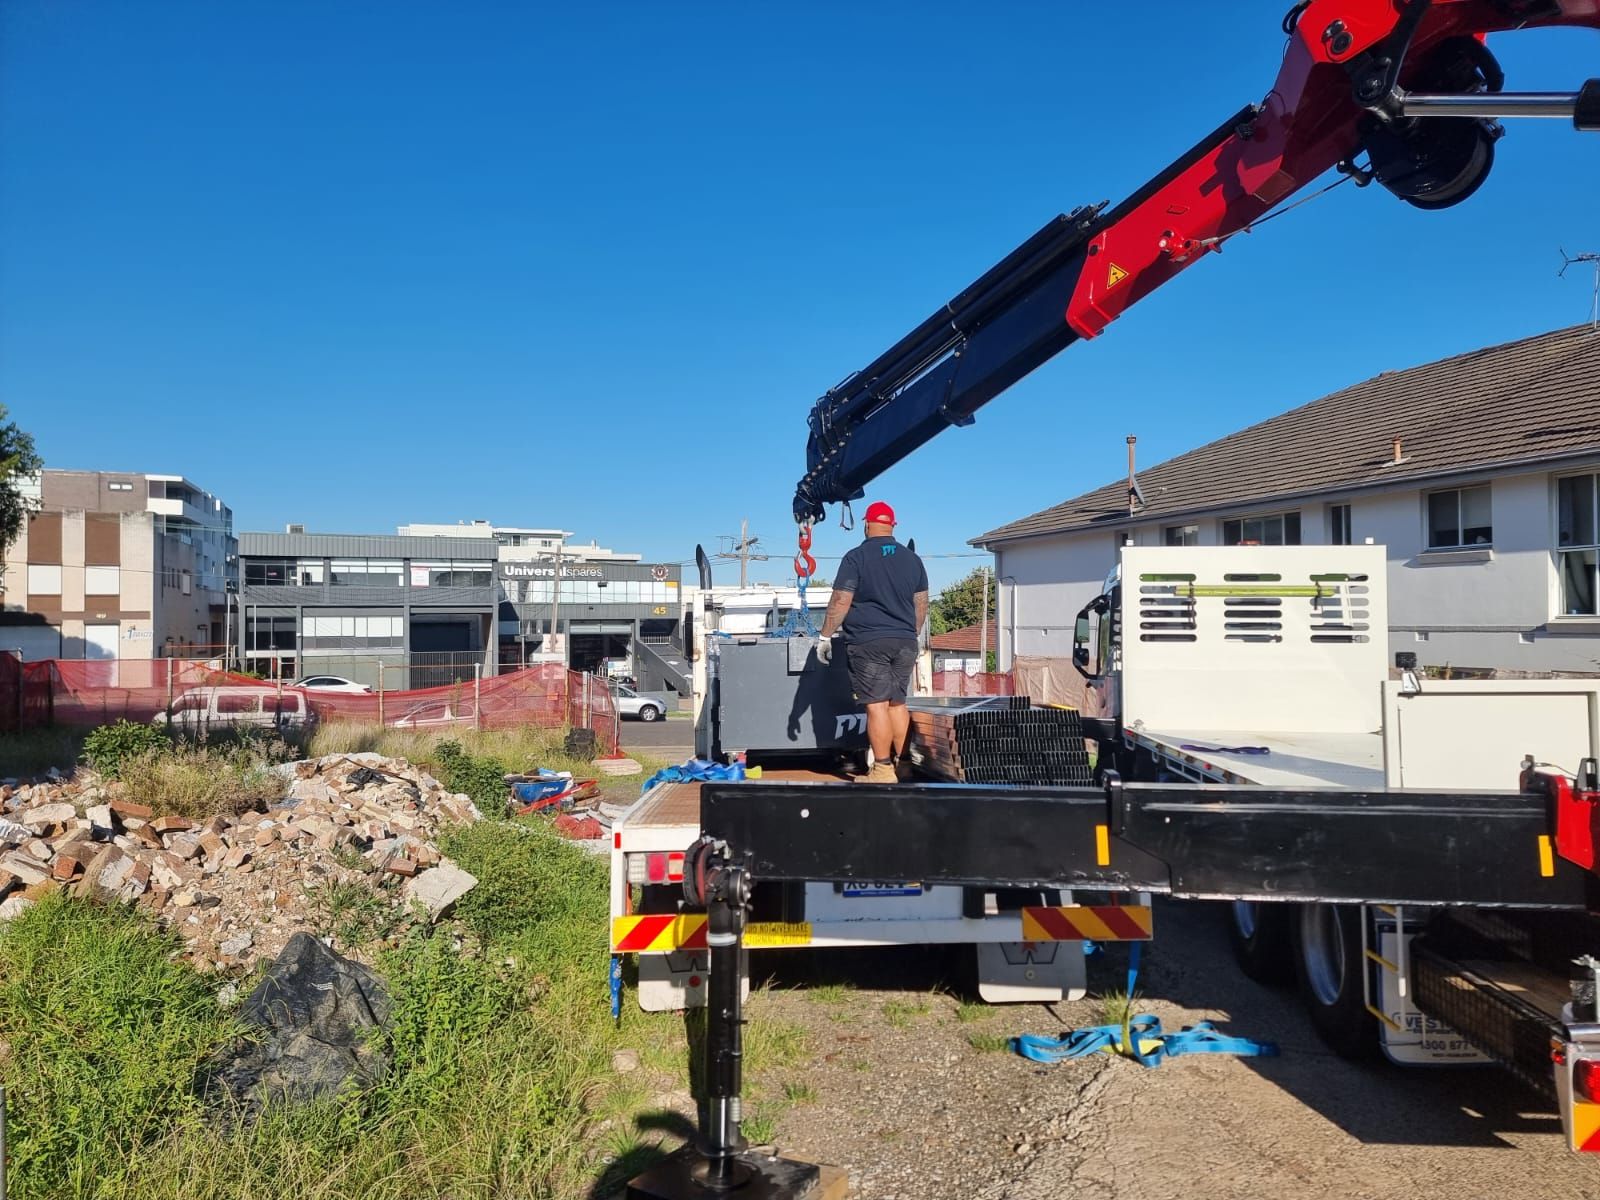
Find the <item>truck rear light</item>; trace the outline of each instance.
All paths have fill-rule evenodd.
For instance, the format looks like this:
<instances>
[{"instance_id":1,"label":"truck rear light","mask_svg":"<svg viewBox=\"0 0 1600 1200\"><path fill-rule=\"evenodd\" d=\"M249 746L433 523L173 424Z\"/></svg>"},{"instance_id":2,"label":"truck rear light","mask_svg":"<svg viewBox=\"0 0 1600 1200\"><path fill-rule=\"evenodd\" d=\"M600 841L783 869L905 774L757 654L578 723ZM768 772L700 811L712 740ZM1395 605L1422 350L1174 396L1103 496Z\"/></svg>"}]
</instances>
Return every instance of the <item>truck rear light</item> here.
<instances>
[{"instance_id":1,"label":"truck rear light","mask_svg":"<svg viewBox=\"0 0 1600 1200\"><path fill-rule=\"evenodd\" d=\"M646 855L636 854L630 854L626 856L627 870L627 878L630 885L641 885L647 882L646 867Z\"/></svg>"},{"instance_id":2,"label":"truck rear light","mask_svg":"<svg viewBox=\"0 0 1600 1200\"><path fill-rule=\"evenodd\" d=\"M1579 1096L1589 1102L1600 1103L1600 1059L1584 1059L1572 1063L1572 1076L1574 1089Z\"/></svg>"},{"instance_id":3,"label":"truck rear light","mask_svg":"<svg viewBox=\"0 0 1600 1200\"><path fill-rule=\"evenodd\" d=\"M645 855L645 878L649 883L659 884L673 882L681 882L683 878L685 854L678 852L653 852Z\"/></svg>"}]
</instances>

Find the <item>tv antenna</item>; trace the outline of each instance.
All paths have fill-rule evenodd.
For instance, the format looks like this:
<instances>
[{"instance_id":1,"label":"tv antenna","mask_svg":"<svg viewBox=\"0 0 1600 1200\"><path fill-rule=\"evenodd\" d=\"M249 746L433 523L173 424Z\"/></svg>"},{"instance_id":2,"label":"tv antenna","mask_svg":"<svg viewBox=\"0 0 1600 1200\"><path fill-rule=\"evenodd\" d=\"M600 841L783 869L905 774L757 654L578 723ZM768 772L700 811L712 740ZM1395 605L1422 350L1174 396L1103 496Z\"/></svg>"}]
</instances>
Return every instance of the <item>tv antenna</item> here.
<instances>
[{"instance_id":1,"label":"tv antenna","mask_svg":"<svg viewBox=\"0 0 1600 1200\"><path fill-rule=\"evenodd\" d=\"M1591 311L1591 328L1600 331L1600 253L1585 253L1569 257L1562 248L1563 264L1557 278L1564 276L1566 269L1575 264L1584 263L1593 265L1594 277L1594 287Z\"/></svg>"}]
</instances>

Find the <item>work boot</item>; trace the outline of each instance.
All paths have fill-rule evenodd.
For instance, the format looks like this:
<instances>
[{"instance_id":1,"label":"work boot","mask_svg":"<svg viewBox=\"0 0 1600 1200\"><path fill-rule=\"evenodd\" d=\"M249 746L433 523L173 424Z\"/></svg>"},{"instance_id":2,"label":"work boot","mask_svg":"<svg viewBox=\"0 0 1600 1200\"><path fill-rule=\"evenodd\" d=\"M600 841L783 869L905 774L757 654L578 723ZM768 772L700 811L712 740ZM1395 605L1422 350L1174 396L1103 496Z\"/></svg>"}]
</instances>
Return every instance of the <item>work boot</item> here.
<instances>
[{"instance_id":1,"label":"work boot","mask_svg":"<svg viewBox=\"0 0 1600 1200\"><path fill-rule=\"evenodd\" d=\"M871 784L893 784L899 782L895 766L889 762L883 761L874 763L865 775L855 777L859 782Z\"/></svg>"}]
</instances>

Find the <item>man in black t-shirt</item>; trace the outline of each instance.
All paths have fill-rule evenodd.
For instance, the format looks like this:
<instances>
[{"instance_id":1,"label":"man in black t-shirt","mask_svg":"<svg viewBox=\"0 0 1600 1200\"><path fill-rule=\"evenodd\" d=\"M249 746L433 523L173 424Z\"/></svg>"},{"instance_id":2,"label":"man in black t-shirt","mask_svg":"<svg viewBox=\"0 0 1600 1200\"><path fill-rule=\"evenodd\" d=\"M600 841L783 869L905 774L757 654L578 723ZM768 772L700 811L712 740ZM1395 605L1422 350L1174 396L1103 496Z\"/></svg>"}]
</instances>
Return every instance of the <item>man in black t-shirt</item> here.
<instances>
[{"instance_id":1,"label":"man in black t-shirt","mask_svg":"<svg viewBox=\"0 0 1600 1200\"><path fill-rule=\"evenodd\" d=\"M865 782L896 782L895 759L904 754L910 722L906 699L928 610L928 578L920 557L893 538L895 515L891 507L882 501L871 504L865 515L865 540L845 555L837 573L818 648L818 657L831 662L833 633L842 630L847 640L848 665L853 691L866 708L868 737L875 761Z\"/></svg>"}]
</instances>

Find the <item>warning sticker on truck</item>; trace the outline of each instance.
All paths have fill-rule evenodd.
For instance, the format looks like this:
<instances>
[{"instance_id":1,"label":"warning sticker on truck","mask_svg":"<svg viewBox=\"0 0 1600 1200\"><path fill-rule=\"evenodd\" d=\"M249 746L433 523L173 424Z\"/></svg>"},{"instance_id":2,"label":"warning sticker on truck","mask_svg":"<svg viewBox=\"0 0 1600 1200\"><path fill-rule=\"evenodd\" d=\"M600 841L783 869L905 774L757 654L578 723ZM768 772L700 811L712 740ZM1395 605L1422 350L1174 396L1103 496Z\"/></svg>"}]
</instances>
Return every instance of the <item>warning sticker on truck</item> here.
<instances>
[{"instance_id":1,"label":"warning sticker on truck","mask_svg":"<svg viewBox=\"0 0 1600 1200\"><path fill-rule=\"evenodd\" d=\"M812 940L812 926L810 922L754 922L747 925L744 932L744 946L751 948L765 948L808 945Z\"/></svg>"}]
</instances>

